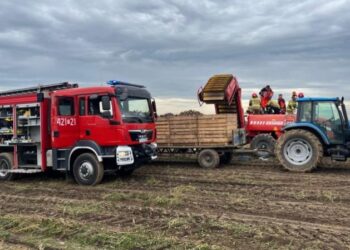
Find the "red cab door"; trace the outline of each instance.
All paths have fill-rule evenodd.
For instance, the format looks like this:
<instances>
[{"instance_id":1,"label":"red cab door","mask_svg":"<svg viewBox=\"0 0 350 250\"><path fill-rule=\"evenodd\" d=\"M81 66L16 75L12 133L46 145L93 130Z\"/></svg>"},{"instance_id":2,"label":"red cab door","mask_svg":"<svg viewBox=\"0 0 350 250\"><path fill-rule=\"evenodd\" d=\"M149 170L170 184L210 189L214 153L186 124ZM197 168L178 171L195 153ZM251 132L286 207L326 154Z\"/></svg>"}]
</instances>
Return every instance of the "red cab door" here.
<instances>
[{"instance_id":1,"label":"red cab door","mask_svg":"<svg viewBox=\"0 0 350 250\"><path fill-rule=\"evenodd\" d=\"M96 142L99 146L113 146L122 144L125 140L124 135L124 131L120 123L120 119L115 118L119 116L116 112L118 110L116 106L115 99L111 98L111 117L103 117L101 110L101 97L109 94L105 94L101 93L102 94L95 94L87 96L79 96L79 110L80 132L80 140L88 140Z\"/></svg>"}]
</instances>

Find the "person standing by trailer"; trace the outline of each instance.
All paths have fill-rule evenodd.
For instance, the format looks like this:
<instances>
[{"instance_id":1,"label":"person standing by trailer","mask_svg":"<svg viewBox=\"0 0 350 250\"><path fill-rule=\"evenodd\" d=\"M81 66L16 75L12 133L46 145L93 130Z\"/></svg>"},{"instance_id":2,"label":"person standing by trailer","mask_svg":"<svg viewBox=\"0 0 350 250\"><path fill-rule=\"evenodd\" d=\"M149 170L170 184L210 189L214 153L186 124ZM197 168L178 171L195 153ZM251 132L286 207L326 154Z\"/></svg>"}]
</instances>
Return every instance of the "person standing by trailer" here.
<instances>
[{"instance_id":1,"label":"person standing by trailer","mask_svg":"<svg viewBox=\"0 0 350 250\"><path fill-rule=\"evenodd\" d=\"M251 98L249 102L249 105L247 113L252 114L261 114L261 101L257 94L255 93L253 93Z\"/></svg>"},{"instance_id":2,"label":"person standing by trailer","mask_svg":"<svg viewBox=\"0 0 350 250\"><path fill-rule=\"evenodd\" d=\"M280 107L280 114L285 114L286 112L286 104L285 99L284 99L282 94L279 94L278 101L278 103Z\"/></svg>"}]
</instances>

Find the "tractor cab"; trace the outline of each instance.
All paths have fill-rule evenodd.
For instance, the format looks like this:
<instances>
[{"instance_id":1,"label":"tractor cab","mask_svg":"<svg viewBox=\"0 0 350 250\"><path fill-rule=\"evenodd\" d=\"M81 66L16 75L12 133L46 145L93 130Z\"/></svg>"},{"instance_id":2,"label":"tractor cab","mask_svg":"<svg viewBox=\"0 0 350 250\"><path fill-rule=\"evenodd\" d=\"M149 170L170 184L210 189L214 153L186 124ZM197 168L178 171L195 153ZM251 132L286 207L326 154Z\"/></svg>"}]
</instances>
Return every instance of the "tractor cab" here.
<instances>
[{"instance_id":1,"label":"tractor cab","mask_svg":"<svg viewBox=\"0 0 350 250\"><path fill-rule=\"evenodd\" d=\"M350 130L348 118L344 102L344 98L300 98L298 101L298 109L296 122L286 125L284 128L285 133L281 136L277 142L275 153L282 166L290 171L301 172L307 172L312 170L320 164L323 157L330 157L336 161L346 161L350 154Z\"/></svg>"},{"instance_id":2,"label":"tractor cab","mask_svg":"<svg viewBox=\"0 0 350 250\"><path fill-rule=\"evenodd\" d=\"M350 139L349 137L350 133L349 124L346 109L344 103L344 99L334 98L299 98L298 101L298 110L296 123L300 125L300 123L307 124L313 129L319 132L319 134L328 144L332 145L336 145L343 144Z\"/></svg>"}]
</instances>

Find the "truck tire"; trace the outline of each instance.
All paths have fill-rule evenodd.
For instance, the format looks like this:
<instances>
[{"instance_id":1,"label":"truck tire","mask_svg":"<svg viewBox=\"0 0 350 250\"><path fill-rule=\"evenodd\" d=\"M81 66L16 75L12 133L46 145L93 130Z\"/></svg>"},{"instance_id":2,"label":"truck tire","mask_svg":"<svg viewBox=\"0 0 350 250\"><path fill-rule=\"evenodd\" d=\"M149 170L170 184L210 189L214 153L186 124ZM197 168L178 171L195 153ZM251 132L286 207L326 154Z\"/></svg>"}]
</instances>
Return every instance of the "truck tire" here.
<instances>
[{"instance_id":1,"label":"truck tire","mask_svg":"<svg viewBox=\"0 0 350 250\"><path fill-rule=\"evenodd\" d=\"M230 164L233 158L233 153L231 152L226 152L221 156L220 157L220 164Z\"/></svg>"},{"instance_id":2,"label":"truck tire","mask_svg":"<svg viewBox=\"0 0 350 250\"><path fill-rule=\"evenodd\" d=\"M260 134L256 136L255 136L251 142L250 147L252 148L250 149L255 149L265 151L272 153L274 153L276 142L276 141L272 135L268 134Z\"/></svg>"},{"instance_id":3,"label":"truck tire","mask_svg":"<svg viewBox=\"0 0 350 250\"><path fill-rule=\"evenodd\" d=\"M79 185L89 185L93 186L99 184L101 181L104 175L104 168L102 163L97 160L94 154L89 153L85 153L80 155L79 155L74 162L73 167L73 174L76 181Z\"/></svg>"},{"instance_id":4,"label":"truck tire","mask_svg":"<svg viewBox=\"0 0 350 250\"><path fill-rule=\"evenodd\" d=\"M0 156L0 181L10 181L14 179L15 178L15 174L2 171L3 170L8 170L12 169L13 165L13 155L9 153L1 153Z\"/></svg>"},{"instance_id":5,"label":"truck tire","mask_svg":"<svg viewBox=\"0 0 350 250\"><path fill-rule=\"evenodd\" d=\"M279 161L285 169L295 172L309 172L316 168L321 161L323 156L323 147L319 139L312 133L305 130L300 129L288 131L280 137L277 143L275 153Z\"/></svg>"},{"instance_id":6,"label":"truck tire","mask_svg":"<svg viewBox=\"0 0 350 250\"><path fill-rule=\"evenodd\" d=\"M201 151L198 156L198 162L201 167L206 168L215 168L219 167L220 163L220 159L219 155L216 150L210 149L205 149Z\"/></svg>"}]
</instances>

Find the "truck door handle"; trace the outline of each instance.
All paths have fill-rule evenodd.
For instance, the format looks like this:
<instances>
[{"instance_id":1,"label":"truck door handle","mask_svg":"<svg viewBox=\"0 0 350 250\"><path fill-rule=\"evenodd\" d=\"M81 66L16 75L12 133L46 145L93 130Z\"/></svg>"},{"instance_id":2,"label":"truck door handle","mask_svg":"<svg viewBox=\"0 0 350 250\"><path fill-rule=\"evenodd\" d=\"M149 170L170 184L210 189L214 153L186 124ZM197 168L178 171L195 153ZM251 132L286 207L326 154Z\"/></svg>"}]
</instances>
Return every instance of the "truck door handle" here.
<instances>
[{"instance_id":1,"label":"truck door handle","mask_svg":"<svg viewBox=\"0 0 350 250\"><path fill-rule=\"evenodd\" d=\"M88 137L89 136L91 135L91 131L90 130L86 130L85 133Z\"/></svg>"},{"instance_id":2,"label":"truck door handle","mask_svg":"<svg viewBox=\"0 0 350 250\"><path fill-rule=\"evenodd\" d=\"M57 138L58 136L59 138L59 131L54 131L53 133L53 137Z\"/></svg>"}]
</instances>

